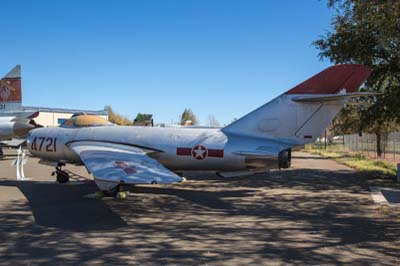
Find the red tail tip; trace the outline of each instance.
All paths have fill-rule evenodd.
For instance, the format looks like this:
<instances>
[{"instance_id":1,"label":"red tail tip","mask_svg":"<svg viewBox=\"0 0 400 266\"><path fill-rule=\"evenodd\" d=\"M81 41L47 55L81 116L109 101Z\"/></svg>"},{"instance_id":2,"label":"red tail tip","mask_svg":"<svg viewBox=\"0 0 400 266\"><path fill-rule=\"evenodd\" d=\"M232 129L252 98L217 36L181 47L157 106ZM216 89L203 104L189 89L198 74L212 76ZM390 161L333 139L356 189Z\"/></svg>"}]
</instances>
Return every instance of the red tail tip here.
<instances>
[{"instance_id":1,"label":"red tail tip","mask_svg":"<svg viewBox=\"0 0 400 266\"><path fill-rule=\"evenodd\" d=\"M345 64L341 65L336 65L328 68L300 84L288 91L284 94L334 94L339 93L342 89L346 89L347 93L357 91L360 86L361 86L371 73L371 69L367 66L355 64Z\"/></svg>"}]
</instances>

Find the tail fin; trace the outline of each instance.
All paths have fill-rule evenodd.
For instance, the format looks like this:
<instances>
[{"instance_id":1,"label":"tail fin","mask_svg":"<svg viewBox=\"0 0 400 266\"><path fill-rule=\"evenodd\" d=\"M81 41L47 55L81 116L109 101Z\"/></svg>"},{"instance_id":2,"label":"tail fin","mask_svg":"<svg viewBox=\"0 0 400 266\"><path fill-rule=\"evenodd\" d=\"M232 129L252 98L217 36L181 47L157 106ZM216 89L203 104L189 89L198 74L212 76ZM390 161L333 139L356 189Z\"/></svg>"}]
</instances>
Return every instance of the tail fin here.
<instances>
[{"instance_id":1,"label":"tail fin","mask_svg":"<svg viewBox=\"0 0 400 266\"><path fill-rule=\"evenodd\" d=\"M230 134L243 135L261 138L277 138L284 142L288 142L296 144L302 144L313 141L323 132L343 106L348 101L348 97L354 96L360 94L354 93L370 75L371 71L368 67L361 65L349 64L347 65L338 65L330 67L286 92L269 102L222 129L225 133ZM308 97L314 100L303 100ZM331 97L339 95L342 97Z\"/></svg>"},{"instance_id":2,"label":"tail fin","mask_svg":"<svg viewBox=\"0 0 400 266\"><path fill-rule=\"evenodd\" d=\"M21 66L17 65L6 75L0 80L0 112L20 110L22 108L21 103L22 98L21 91Z\"/></svg>"}]
</instances>

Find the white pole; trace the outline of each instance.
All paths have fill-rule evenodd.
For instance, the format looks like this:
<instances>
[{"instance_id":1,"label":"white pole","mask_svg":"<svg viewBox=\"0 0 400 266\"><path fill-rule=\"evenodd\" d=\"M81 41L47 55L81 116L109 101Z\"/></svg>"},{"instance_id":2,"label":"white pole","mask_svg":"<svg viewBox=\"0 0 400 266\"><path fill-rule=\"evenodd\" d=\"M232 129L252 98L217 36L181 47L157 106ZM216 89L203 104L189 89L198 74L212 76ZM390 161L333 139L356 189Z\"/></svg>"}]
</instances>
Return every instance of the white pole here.
<instances>
[{"instance_id":1,"label":"white pole","mask_svg":"<svg viewBox=\"0 0 400 266\"><path fill-rule=\"evenodd\" d=\"M21 170L20 168L21 175L21 179L23 180L25 179L24 170L24 162L25 164L24 160L26 159L24 159L26 154L25 150L22 150L21 162L20 164Z\"/></svg>"},{"instance_id":2,"label":"white pole","mask_svg":"<svg viewBox=\"0 0 400 266\"><path fill-rule=\"evenodd\" d=\"M20 146L17 152L16 170L17 180L21 180L22 179L21 176L20 169L21 157L22 149L21 151L21 146Z\"/></svg>"}]
</instances>

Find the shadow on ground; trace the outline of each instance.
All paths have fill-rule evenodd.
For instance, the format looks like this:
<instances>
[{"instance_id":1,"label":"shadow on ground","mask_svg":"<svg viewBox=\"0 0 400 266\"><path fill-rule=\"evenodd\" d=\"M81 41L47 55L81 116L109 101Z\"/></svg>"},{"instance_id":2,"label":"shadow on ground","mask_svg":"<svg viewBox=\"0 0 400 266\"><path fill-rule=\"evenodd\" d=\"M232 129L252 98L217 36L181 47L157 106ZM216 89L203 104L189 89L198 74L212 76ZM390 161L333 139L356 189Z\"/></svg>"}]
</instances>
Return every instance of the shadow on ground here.
<instances>
[{"instance_id":1,"label":"shadow on ground","mask_svg":"<svg viewBox=\"0 0 400 266\"><path fill-rule=\"evenodd\" d=\"M0 186L17 187L26 197L29 205L22 201L3 202L0 217L1 239L0 243L1 257L0 264L86 265L91 264L122 265L126 264L147 265L249 265L282 264L317 265L399 265L400 248L399 244L400 232L399 211L383 212L370 200L367 180L351 171L300 170L277 171L247 177L221 178L211 174L203 175L190 175L189 181L181 184L168 186L139 186L129 189L134 193L126 201L83 199L84 194L92 193L97 190L93 183L73 186L60 185L53 183L0 181Z\"/></svg>"}]
</instances>

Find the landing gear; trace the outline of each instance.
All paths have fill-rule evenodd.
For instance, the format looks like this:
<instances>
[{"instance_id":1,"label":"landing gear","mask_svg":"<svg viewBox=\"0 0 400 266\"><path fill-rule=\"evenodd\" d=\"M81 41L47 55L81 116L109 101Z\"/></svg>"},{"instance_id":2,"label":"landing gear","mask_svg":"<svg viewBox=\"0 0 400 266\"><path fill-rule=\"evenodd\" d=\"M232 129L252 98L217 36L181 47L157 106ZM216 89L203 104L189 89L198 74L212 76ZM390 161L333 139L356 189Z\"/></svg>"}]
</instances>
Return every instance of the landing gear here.
<instances>
[{"instance_id":1,"label":"landing gear","mask_svg":"<svg viewBox=\"0 0 400 266\"><path fill-rule=\"evenodd\" d=\"M68 172L62 170L62 167L65 166L65 163L61 162L59 162L56 167L56 171L52 172L52 176L56 174L56 178L57 182L62 183L67 183L69 180L69 173L66 173Z\"/></svg>"},{"instance_id":2,"label":"landing gear","mask_svg":"<svg viewBox=\"0 0 400 266\"><path fill-rule=\"evenodd\" d=\"M102 191L103 195L116 198L119 199L124 199L128 198L128 197L130 193L129 191L122 191L121 189L121 185L118 185L108 190L104 191Z\"/></svg>"},{"instance_id":3,"label":"landing gear","mask_svg":"<svg viewBox=\"0 0 400 266\"><path fill-rule=\"evenodd\" d=\"M0 157L1 159L4 155L3 151L0 147Z\"/></svg>"},{"instance_id":4,"label":"landing gear","mask_svg":"<svg viewBox=\"0 0 400 266\"><path fill-rule=\"evenodd\" d=\"M121 189L120 185L118 185L108 190L102 192L106 195L109 196L114 197L116 198Z\"/></svg>"},{"instance_id":5,"label":"landing gear","mask_svg":"<svg viewBox=\"0 0 400 266\"><path fill-rule=\"evenodd\" d=\"M127 197L131 194L130 193L129 191L121 191L117 193L116 196L117 199L124 199L129 198Z\"/></svg>"},{"instance_id":6,"label":"landing gear","mask_svg":"<svg viewBox=\"0 0 400 266\"><path fill-rule=\"evenodd\" d=\"M106 197L113 197L119 199L125 199L129 196L130 192L128 191L122 190L122 188L126 185L122 183L124 182L119 183L104 181L95 178L96 185L97 185L100 190L97 194L99 198Z\"/></svg>"}]
</instances>

